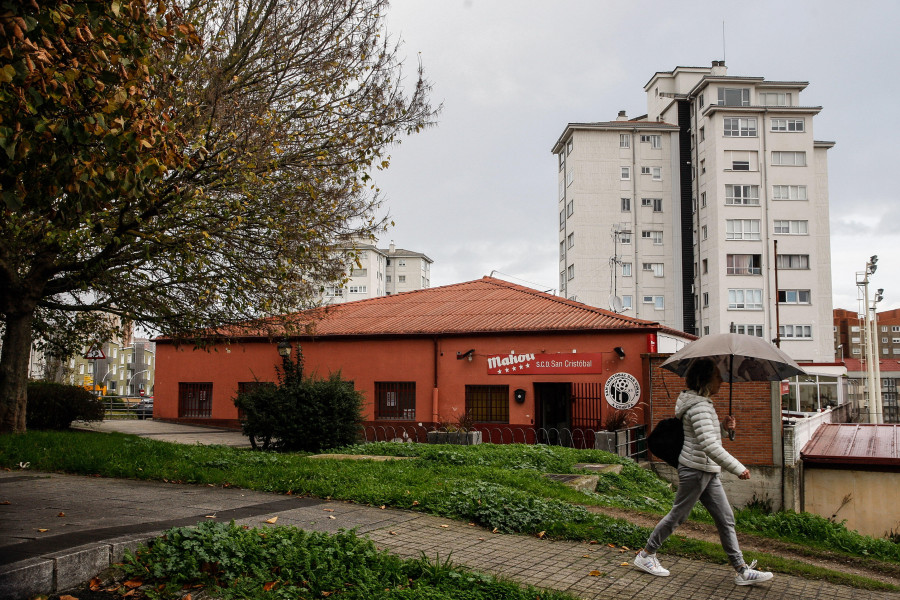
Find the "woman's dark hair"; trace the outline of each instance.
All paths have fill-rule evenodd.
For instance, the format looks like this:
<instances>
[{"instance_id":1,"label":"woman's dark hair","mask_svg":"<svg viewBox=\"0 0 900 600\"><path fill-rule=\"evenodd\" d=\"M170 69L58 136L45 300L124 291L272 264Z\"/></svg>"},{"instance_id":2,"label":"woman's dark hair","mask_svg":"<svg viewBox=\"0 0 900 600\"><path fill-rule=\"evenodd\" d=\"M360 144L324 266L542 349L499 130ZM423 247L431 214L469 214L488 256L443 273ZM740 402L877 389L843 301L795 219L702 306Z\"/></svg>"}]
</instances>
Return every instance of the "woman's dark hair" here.
<instances>
[{"instance_id":1,"label":"woman's dark hair","mask_svg":"<svg viewBox=\"0 0 900 600\"><path fill-rule=\"evenodd\" d=\"M691 363L685 375L686 384L688 388L702 395L709 396L709 386L717 369L717 367L713 360L706 358L700 358Z\"/></svg>"}]
</instances>

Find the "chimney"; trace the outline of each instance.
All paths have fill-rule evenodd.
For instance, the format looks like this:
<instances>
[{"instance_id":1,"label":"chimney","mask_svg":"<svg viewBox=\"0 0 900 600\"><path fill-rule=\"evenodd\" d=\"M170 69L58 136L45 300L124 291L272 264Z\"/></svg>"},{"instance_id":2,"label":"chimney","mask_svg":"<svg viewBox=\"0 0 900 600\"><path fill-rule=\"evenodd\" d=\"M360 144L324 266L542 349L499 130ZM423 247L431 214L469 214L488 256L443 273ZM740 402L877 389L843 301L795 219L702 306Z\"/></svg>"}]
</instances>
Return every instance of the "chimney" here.
<instances>
[{"instance_id":1,"label":"chimney","mask_svg":"<svg viewBox=\"0 0 900 600\"><path fill-rule=\"evenodd\" d=\"M389 247L389 253L392 254L395 252L395 244L393 240L391 240Z\"/></svg>"},{"instance_id":2,"label":"chimney","mask_svg":"<svg viewBox=\"0 0 900 600\"><path fill-rule=\"evenodd\" d=\"M628 119L627 115L625 110L620 110L616 119L616 121L627 121Z\"/></svg>"},{"instance_id":3,"label":"chimney","mask_svg":"<svg viewBox=\"0 0 900 600\"><path fill-rule=\"evenodd\" d=\"M721 60L722 61L712 61L711 76L727 76L727 71L725 61Z\"/></svg>"}]
</instances>

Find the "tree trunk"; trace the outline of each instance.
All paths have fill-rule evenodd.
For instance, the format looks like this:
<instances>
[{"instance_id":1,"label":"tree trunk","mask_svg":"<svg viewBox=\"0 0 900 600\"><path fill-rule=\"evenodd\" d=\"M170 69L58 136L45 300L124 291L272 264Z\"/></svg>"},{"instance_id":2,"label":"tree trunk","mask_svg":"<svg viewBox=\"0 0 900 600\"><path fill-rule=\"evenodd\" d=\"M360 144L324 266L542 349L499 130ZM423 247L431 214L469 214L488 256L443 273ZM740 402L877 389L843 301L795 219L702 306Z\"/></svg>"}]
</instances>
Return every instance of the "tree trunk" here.
<instances>
[{"instance_id":1,"label":"tree trunk","mask_svg":"<svg viewBox=\"0 0 900 600\"><path fill-rule=\"evenodd\" d=\"M15 433L24 433L26 429L26 416L28 365L32 340L32 333L31 329L34 312L30 311L7 313L2 348L0 352L0 434Z\"/></svg>"}]
</instances>

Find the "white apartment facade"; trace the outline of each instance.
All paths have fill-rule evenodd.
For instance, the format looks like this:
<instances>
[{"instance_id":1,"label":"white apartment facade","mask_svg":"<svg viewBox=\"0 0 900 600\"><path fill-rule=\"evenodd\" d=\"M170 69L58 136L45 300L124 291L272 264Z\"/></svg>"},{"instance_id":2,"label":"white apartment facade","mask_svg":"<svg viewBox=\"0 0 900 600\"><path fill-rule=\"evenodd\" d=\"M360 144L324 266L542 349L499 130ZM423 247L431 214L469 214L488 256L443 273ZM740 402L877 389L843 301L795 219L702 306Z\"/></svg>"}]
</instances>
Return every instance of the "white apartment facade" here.
<instances>
[{"instance_id":1,"label":"white apartment facade","mask_svg":"<svg viewBox=\"0 0 900 600\"><path fill-rule=\"evenodd\" d=\"M627 123L636 125L634 135L642 135L638 128L673 124L676 131L664 134L659 160L663 187L671 195L670 216L663 191L662 210L672 235L662 228L662 252L640 244L656 224L651 214L632 214L632 230L643 236L632 250L632 269L657 275L654 255L662 254L662 277L634 279L633 314L699 335L733 330L780 341L781 348L797 360L833 361L833 343L827 168L827 150L835 144L813 139L813 118L822 107L802 105L799 98L807 82L766 80L761 77L728 77L724 63L716 60L711 67L679 67L670 72L657 72L645 86L649 114ZM575 232L575 250L579 242L578 232L592 227L597 233L614 225L615 200L602 176L585 172L651 167L651 181L654 177L652 158L639 151L631 165L623 153L618 166L602 160L596 164L583 164L578 158L579 149L588 155L597 151L579 146L579 139L591 145L577 124L569 124L553 150L563 161L575 156L572 173L559 171L566 200L575 199L572 224L560 230L560 242ZM561 273L565 269L565 295L604 307L610 294L622 296L622 308L628 305L609 266L602 261L611 254L602 248L592 270L590 259L576 251L561 259ZM579 196L593 194L603 206L578 214ZM643 181L635 185L635 196L654 191L643 189ZM665 290L657 294L650 282L660 283ZM577 185L580 174L586 180L584 190ZM653 296L653 311L646 301ZM595 182L604 189L592 191Z\"/></svg>"},{"instance_id":2,"label":"white apartment facade","mask_svg":"<svg viewBox=\"0 0 900 600\"><path fill-rule=\"evenodd\" d=\"M348 280L342 285L326 285L322 301L326 304L336 304L368 298L373 298L430 287L430 273L433 260L423 253L396 248L392 241L387 249L379 249L373 244L355 240L352 245L356 253L356 258L350 270Z\"/></svg>"}]
</instances>

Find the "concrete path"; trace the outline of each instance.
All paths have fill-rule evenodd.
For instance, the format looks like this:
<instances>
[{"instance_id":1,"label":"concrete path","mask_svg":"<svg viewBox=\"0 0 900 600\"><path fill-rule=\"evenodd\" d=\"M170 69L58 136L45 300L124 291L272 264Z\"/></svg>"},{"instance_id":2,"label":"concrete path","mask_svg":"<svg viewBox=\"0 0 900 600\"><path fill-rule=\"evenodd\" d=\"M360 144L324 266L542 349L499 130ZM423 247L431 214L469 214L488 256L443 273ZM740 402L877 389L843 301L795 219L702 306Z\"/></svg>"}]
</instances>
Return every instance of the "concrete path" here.
<instances>
[{"instance_id":1,"label":"concrete path","mask_svg":"<svg viewBox=\"0 0 900 600\"><path fill-rule=\"evenodd\" d=\"M782 575L757 587L735 587L731 568L687 559L661 556L672 577L656 578L630 567L633 552L597 544L543 540L530 536L493 534L483 528L414 512L363 506L350 503L217 487L97 478L17 470L0 474L0 599L16 599L70 589L86 581L123 556L125 548L134 548L169 527L191 525L211 519L226 522L232 520L254 527L271 527L264 521L277 516L277 525L290 525L317 532L356 528L380 547L405 557L452 556L452 562L542 587L558 589L586 599L784 599L859 600L900 598L900 594L870 592ZM189 437L175 433L180 440Z\"/></svg>"},{"instance_id":2,"label":"concrete path","mask_svg":"<svg viewBox=\"0 0 900 600\"><path fill-rule=\"evenodd\" d=\"M118 432L132 434L157 440L177 443L211 445L215 444L236 447L250 447L249 439L238 430L212 427L198 426L164 422L151 419L140 420L134 419L123 419L89 423L77 423L73 425L73 429L101 432Z\"/></svg>"}]
</instances>

